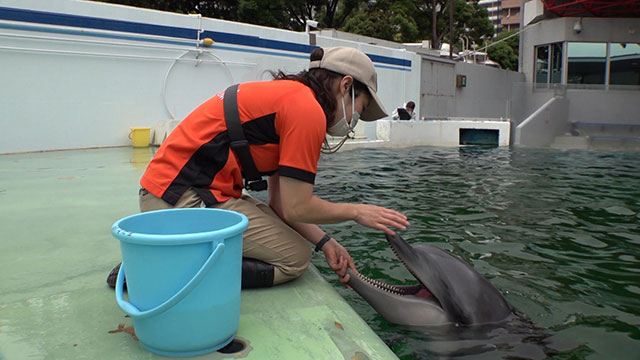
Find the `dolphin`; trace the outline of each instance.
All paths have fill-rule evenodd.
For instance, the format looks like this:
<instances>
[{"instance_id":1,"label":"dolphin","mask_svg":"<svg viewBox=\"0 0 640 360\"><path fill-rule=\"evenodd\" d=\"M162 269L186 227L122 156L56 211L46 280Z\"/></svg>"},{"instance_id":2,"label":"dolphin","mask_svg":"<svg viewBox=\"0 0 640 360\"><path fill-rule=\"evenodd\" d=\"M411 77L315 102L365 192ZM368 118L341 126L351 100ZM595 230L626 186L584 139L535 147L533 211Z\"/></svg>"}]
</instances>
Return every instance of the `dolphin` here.
<instances>
[{"instance_id":1,"label":"dolphin","mask_svg":"<svg viewBox=\"0 0 640 360\"><path fill-rule=\"evenodd\" d=\"M510 319L515 311L506 301L500 292L487 280L461 259L430 244L409 245L400 235L386 236L392 250L418 282L418 285L402 286L386 284L364 276L350 269L346 272L350 275L349 285L389 322L400 325L421 326L436 326L449 324L458 325L475 325L499 323Z\"/></svg>"}]
</instances>

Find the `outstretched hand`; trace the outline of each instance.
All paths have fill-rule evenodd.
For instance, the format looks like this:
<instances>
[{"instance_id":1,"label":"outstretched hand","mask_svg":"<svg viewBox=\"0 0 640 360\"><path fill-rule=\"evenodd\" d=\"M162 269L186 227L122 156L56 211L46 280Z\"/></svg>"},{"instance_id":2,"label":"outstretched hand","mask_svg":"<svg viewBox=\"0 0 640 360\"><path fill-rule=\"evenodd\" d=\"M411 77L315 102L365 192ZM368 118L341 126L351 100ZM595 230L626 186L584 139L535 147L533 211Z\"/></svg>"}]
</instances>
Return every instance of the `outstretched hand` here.
<instances>
[{"instance_id":1,"label":"outstretched hand","mask_svg":"<svg viewBox=\"0 0 640 360\"><path fill-rule=\"evenodd\" d=\"M328 265L338 276L340 282L346 285L350 278L347 272L347 268L350 268L356 272L357 272L353 261L347 250L333 238L322 247Z\"/></svg>"},{"instance_id":2,"label":"outstretched hand","mask_svg":"<svg viewBox=\"0 0 640 360\"><path fill-rule=\"evenodd\" d=\"M366 204L358 204L357 207L358 212L355 218L355 221L364 226L383 231L386 235L395 235L395 232L388 227L393 227L404 230L410 225L405 215L397 211L374 205Z\"/></svg>"}]
</instances>

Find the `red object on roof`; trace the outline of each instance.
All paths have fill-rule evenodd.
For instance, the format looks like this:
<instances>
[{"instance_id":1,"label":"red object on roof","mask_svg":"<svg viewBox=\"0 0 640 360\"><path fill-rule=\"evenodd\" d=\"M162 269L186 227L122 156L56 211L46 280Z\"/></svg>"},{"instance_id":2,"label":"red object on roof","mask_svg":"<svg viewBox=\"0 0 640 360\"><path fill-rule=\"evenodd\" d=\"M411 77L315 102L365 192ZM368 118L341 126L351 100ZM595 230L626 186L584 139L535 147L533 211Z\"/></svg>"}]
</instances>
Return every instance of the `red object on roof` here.
<instances>
[{"instance_id":1,"label":"red object on roof","mask_svg":"<svg viewBox=\"0 0 640 360\"><path fill-rule=\"evenodd\" d=\"M579 16L592 17L640 17L640 0L542 0L547 10L564 17L575 17Z\"/></svg>"}]
</instances>

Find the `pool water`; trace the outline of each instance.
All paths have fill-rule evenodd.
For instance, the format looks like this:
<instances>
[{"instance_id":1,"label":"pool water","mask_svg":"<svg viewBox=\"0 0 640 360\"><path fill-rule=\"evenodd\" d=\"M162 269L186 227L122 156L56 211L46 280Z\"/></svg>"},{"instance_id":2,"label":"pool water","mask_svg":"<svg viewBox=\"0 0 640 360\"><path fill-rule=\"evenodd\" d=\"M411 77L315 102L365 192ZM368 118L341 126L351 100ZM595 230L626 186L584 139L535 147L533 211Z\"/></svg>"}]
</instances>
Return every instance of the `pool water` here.
<instances>
[{"instance_id":1,"label":"pool water","mask_svg":"<svg viewBox=\"0 0 640 360\"><path fill-rule=\"evenodd\" d=\"M367 202L395 209L407 215L412 226L399 233L410 243L429 242L459 255L495 285L510 303L546 333L555 351L545 351L546 357L562 359L640 359L640 155L608 152L569 151L487 147L440 148L436 147L413 147L404 149L360 149L340 152L322 158L316 184L316 195L334 202ZM442 357L473 359L539 357L538 353L516 352L516 345L478 346L450 352L438 352L442 341L437 332L425 332L390 324L381 317L356 293L341 286L321 255L312 261L356 310L401 359L434 359ZM390 250L383 233L352 223L322 226L349 250L359 271L366 275L389 283L404 284L412 282L413 278Z\"/></svg>"}]
</instances>

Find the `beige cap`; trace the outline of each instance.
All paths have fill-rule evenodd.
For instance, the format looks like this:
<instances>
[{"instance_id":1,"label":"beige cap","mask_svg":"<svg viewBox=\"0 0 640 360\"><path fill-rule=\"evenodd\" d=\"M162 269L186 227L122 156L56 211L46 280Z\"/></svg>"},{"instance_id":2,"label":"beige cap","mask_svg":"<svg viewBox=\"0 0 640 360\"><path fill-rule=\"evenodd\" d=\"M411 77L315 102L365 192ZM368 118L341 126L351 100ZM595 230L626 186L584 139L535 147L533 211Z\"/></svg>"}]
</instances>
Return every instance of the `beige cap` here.
<instances>
[{"instance_id":1,"label":"beige cap","mask_svg":"<svg viewBox=\"0 0 640 360\"><path fill-rule=\"evenodd\" d=\"M358 49L347 47L328 47L323 49L324 53L322 59L310 62L309 69L316 68L323 68L340 74L353 76L353 78L366 85L372 98L372 100L360 116L360 120L367 121L373 121L387 116L388 114L377 95L377 75L373 63L369 57Z\"/></svg>"}]
</instances>

